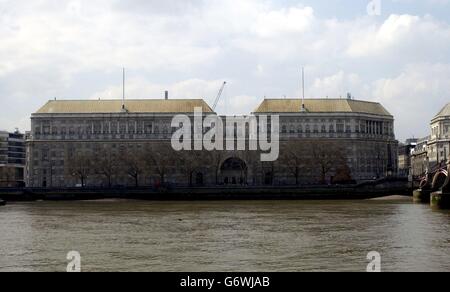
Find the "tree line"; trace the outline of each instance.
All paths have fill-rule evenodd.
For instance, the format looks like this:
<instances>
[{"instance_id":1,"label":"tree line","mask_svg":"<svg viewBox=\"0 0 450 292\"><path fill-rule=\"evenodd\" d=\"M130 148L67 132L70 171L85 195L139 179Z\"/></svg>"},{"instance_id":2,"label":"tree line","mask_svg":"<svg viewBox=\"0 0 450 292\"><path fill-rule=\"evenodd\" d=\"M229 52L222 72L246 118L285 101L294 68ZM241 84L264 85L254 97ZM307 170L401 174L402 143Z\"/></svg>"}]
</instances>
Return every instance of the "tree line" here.
<instances>
[{"instance_id":1,"label":"tree line","mask_svg":"<svg viewBox=\"0 0 450 292\"><path fill-rule=\"evenodd\" d=\"M109 145L95 150L78 150L69 157L65 169L65 175L73 177L84 187L92 179L101 179L103 187L114 187L125 181L127 185L138 187L145 185L151 180L155 186L166 186L168 178L177 175L177 184L182 184L191 187L195 185L195 176L199 171L210 177L210 184L219 185L223 183L220 178L222 163L229 157L236 157L246 162L245 173L252 173L244 179L250 184L274 184L282 178L290 180L284 184L299 185L306 183L326 184L351 181L351 172L347 162L346 150L337 142L314 142L290 141L281 144L279 161L273 162L260 162L259 151L237 151L233 152L213 151L183 151L177 152L172 149L169 143L156 143L130 147L132 144L114 148ZM258 183L258 176L264 178Z\"/></svg>"}]
</instances>

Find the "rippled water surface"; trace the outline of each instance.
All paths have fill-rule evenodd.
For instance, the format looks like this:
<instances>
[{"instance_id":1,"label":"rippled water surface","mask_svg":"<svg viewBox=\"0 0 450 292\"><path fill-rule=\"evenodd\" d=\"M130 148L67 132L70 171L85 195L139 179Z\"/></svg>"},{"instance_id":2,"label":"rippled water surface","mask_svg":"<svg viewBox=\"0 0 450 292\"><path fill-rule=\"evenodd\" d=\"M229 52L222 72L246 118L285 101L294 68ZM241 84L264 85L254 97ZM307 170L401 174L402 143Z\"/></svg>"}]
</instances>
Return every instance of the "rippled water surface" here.
<instances>
[{"instance_id":1,"label":"rippled water surface","mask_svg":"<svg viewBox=\"0 0 450 292\"><path fill-rule=\"evenodd\" d=\"M205 202L151 202L129 201L57 202L14 203L0 208L0 271L66 271L66 254L74 249L82 255L82 271L329 271L365 271L368 263L366 257L369 251L378 251L382 256L382 270L387 271L450 271L450 211L432 211L428 205L415 205L406 200L394 201L329 201Z\"/></svg>"}]
</instances>

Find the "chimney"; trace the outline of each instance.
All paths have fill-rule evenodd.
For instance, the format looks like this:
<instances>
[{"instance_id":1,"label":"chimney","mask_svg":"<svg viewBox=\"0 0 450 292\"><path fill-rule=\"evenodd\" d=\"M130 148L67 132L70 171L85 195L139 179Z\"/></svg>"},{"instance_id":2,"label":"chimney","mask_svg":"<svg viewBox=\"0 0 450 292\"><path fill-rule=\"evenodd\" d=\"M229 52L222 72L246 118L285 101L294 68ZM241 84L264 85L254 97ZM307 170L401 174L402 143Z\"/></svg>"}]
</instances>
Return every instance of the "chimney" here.
<instances>
[{"instance_id":1,"label":"chimney","mask_svg":"<svg viewBox=\"0 0 450 292\"><path fill-rule=\"evenodd\" d=\"M165 100L168 100L169 98L169 92L167 91L165 91Z\"/></svg>"}]
</instances>

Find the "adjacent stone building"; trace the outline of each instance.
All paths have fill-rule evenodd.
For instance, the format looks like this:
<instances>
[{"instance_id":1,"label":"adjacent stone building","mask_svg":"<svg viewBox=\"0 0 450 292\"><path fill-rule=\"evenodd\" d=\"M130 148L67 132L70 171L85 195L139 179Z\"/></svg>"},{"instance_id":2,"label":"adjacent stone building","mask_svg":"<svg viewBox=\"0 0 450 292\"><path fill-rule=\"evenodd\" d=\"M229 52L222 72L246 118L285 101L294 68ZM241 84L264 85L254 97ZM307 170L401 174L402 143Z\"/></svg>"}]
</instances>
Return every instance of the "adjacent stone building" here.
<instances>
[{"instance_id":1,"label":"adjacent stone building","mask_svg":"<svg viewBox=\"0 0 450 292\"><path fill-rule=\"evenodd\" d=\"M25 142L24 135L17 130L12 133L4 131L0 131L0 187L13 187L20 186L24 185L24 181L25 155Z\"/></svg>"},{"instance_id":2,"label":"adjacent stone building","mask_svg":"<svg viewBox=\"0 0 450 292\"><path fill-rule=\"evenodd\" d=\"M420 176L424 174L427 169L430 171L441 165L445 165L448 161L450 154L450 102L431 120L431 135L419 140L419 142L412 154L412 160L414 176Z\"/></svg>"},{"instance_id":3,"label":"adjacent stone building","mask_svg":"<svg viewBox=\"0 0 450 292\"><path fill-rule=\"evenodd\" d=\"M432 165L435 164L446 163L450 154L450 102L432 119L431 124L431 136L428 142L428 156Z\"/></svg>"},{"instance_id":4,"label":"adjacent stone building","mask_svg":"<svg viewBox=\"0 0 450 292\"><path fill-rule=\"evenodd\" d=\"M258 118L264 115L277 115L280 119L280 158L273 162L260 162L260 151L185 151L177 152L172 149L170 141L173 133L178 129L170 127L174 115L184 114L193 119L195 108L201 108L204 115L214 114L212 109L202 100L166 100L127 100L124 104L119 100L50 101L31 116L32 131L27 143L28 158L27 165L27 182L30 187L71 187L158 186L162 185L181 186L231 186L236 185L255 186L268 185L277 186L290 185L342 183L375 179L394 174L397 170L398 146L394 133L394 119L381 104L347 99L308 99L303 101L298 99L265 99L252 115ZM269 118L268 129L272 126Z\"/></svg>"}]
</instances>

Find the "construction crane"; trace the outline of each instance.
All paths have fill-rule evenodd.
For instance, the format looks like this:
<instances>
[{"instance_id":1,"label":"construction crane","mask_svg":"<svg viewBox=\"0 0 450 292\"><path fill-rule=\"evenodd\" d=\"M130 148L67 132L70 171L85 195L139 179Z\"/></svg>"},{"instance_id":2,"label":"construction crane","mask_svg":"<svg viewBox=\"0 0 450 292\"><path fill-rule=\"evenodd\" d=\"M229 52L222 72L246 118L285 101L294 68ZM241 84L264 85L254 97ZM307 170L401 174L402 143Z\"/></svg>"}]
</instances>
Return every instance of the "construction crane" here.
<instances>
[{"instance_id":1,"label":"construction crane","mask_svg":"<svg viewBox=\"0 0 450 292\"><path fill-rule=\"evenodd\" d=\"M226 83L225 81L220 89L213 106L213 111L215 111L220 99L222 95L226 85L227 85L227 81Z\"/></svg>"}]
</instances>

